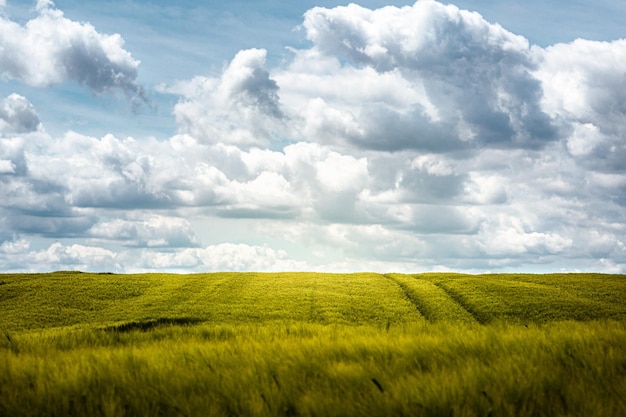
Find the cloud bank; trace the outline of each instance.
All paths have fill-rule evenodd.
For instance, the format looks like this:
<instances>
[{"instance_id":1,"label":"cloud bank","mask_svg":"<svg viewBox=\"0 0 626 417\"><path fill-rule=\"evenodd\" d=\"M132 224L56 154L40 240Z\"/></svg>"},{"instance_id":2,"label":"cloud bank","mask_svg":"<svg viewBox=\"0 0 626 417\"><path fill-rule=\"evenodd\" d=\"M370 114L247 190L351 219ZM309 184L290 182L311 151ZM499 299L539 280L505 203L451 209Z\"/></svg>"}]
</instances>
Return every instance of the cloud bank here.
<instances>
[{"instance_id":1,"label":"cloud bank","mask_svg":"<svg viewBox=\"0 0 626 417\"><path fill-rule=\"evenodd\" d=\"M624 161L626 129L626 41L598 42L582 40L541 48L474 13L430 0L421 0L411 6L369 9L356 5L308 10L302 24L310 46L293 50L291 59L272 69L267 66L265 49L240 50L219 74L200 75L160 89L179 98L173 109L179 132L168 138L92 137L71 131L56 139L47 134L35 108L25 97L13 94L3 99L0 109L0 270L67 269L130 271L284 270L387 271L459 270L466 271L539 271L584 270L626 273L626 165ZM141 91L136 82L139 63L124 49L121 35L100 35L91 25L70 21L48 1L38 1L38 15L23 26L0 17L0 69L4 77L40 87L72 80L98 93L118 89L134 95Z\"/></svg>"}]
</instances>

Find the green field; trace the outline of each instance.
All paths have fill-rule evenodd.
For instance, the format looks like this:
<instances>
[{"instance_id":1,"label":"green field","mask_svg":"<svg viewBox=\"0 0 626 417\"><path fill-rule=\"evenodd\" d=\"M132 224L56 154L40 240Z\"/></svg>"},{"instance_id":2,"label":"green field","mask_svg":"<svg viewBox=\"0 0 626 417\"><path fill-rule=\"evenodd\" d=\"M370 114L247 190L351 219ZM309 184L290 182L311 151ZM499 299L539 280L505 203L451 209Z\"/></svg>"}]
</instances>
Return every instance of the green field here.
<instances>
[{"instance_id":1,"label":"green field","mask_svg":"<svg viewBox=\"0 0 626 417\"><path fill-rule=\"evenodd\" d=\"M232 273L184 275L158 274L123 275L61 272L46 274L0 274L0 416L492 416L626 416L626 276L594 274L506 275L471 275L440 273L414 275L285 273L280 274Z\"/></svg>"}]
</instances>

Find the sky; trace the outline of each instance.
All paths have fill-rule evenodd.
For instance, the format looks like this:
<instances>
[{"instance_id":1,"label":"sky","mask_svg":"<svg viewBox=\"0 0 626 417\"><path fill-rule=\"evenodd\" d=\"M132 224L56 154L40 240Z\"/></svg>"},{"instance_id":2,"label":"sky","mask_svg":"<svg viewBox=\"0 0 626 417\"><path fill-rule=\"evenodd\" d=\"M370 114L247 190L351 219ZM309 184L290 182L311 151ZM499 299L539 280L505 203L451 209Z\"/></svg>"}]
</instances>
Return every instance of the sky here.
<instances>
[{"instance_id":1,"label":"sky","mask_svg":"<svg viewBox=\"0 0 626 417\"><path fill-rule=\"evenodd\" d=\"M605 0L568 2L499 0L417 1L276 1L0 0L0 272L75 270L105 272L205 272L214 271L541 272L586 271L626 274L626 32L626 3Z\"/></svg>"}]
</instances>

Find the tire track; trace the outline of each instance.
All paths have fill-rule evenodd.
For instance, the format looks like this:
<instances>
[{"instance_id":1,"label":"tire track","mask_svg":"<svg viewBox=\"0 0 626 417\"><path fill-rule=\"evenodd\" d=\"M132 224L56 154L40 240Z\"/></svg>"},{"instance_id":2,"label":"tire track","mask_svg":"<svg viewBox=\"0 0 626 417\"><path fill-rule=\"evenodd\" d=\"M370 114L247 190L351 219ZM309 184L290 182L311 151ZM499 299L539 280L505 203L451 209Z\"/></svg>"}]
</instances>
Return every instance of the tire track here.
<instances>
[{"instance_id":1,"label":"tire track","mask_svg":"<svg viewBox=\"0 0 626 417\"><path fill-rule=\"evenodd\" d=\"M473 324L481 322L476 317L446 291L430 279L424 277L389 274L388 279L393 280L404 291L408 298L416 307L421 314L428 320L432 322L444 322Z\"/></svg>"},{"instance_id":2,"label":"tire track","mask_svg":"<svg viewBox=\"0 0 626 417\"><path fill-rule=\"evenodd\" d=\"M446 293L449 298L458 306L470 315L474 320L480 324L486 324L490 321L488 318L476 311L470 306L467 303L460 294L444 285L442 282L437 282L433 281L433 285L437 286L439 288Z\"/></svg>"},{"instance_id":3,"label":"tire track","mask_svg":"<svg viewBox=\"0 0 626 417\"><path fill-rule=\"evenodd\" d=\"M396 284L402 291L405 297L410 303L414 305L419 314L427 320L431 321L429 315L425 313L424 307L420 302L414 295L413 291L407 286L392 275L388 274L383 274L382 276Z\"/></svg>"}]
</instances>

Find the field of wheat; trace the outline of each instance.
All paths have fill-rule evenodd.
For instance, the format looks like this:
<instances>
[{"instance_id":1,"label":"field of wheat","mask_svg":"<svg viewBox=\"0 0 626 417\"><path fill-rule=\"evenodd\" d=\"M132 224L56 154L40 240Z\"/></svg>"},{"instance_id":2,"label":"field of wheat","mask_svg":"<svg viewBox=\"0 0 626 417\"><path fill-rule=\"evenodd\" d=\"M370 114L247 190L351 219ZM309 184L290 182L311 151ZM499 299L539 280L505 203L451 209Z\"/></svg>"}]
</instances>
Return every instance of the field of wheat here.
<instances>
[{"instance_id":1,"label":"field of wheat","mask_svg":"<svg viewBox=\"0 0 626 417\"><path fill-rule=\"evenodd\" d=\"M120 275L61 272L46 274L0 274L0 416L494 416L626 416L626 276L593 274L505 275L421 274L417 275L284 273L278 274L232 273L184 275L159 274Z\"/></svg>"}]
</instances>

